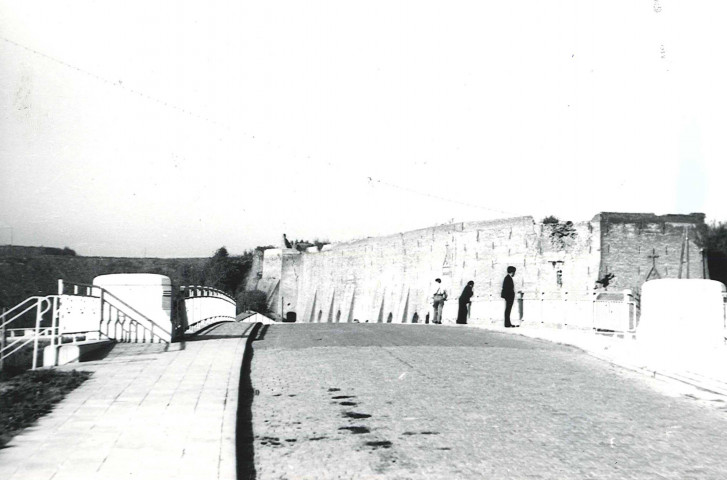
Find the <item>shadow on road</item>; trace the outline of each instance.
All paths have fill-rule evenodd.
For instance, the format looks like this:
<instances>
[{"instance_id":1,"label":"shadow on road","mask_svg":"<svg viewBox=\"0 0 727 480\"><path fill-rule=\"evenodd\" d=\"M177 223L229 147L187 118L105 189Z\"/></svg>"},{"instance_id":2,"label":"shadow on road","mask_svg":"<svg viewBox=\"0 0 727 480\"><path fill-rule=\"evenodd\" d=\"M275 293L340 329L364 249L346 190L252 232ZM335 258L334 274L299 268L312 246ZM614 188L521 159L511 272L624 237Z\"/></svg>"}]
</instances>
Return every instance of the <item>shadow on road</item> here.
<instances>
[{"instance_id":1,"label":"shadow on road","mask_svg":"<svg viewBox=\"0 0 727 480\"><path fill-rule=\"evenodd\" d=\"M251 365L253 354L252 343L256 338L262 324L257 324L249 330L246 345L240 376L237 413L236 438L237 480L256 480L256 472L254 460L254 436L252 420L252 404L255 395L251 380Z\"/></svg>"}]
</instances>

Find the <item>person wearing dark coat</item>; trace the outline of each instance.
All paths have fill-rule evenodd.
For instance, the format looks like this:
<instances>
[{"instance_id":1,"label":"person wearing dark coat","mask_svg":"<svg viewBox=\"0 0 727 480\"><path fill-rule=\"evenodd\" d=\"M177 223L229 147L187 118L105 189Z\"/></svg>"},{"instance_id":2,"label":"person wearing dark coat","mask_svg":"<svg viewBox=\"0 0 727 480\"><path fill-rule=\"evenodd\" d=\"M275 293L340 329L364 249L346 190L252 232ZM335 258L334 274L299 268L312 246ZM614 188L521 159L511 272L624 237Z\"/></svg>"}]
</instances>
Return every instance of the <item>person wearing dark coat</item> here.
<instances>
[{"instance_id":1,"label":"person wearing dark coat","mask_svg":"<svg viewBox=\"0 0 727 480\"><path fill-rule=\"evenodd\" d=\"M467 320L469 312L469 308L471 303L471 298L473 295L473 287L474 283L473 281L469 281L462 292L459 298L459 309L456 324L467 324Z\"/></svg>"},{"instance_id":2,"label":"person wearing dark coat","mask_svg":"<svg viewBox=\"0 0 727 480\"><path fill-rule=\"evenodd\" d=\"M501 298L505 299L506 303L504 317L504 325L507 329L513 327L510 321L510 316L515 297L514 284L513 278L517 269L512 266L507 266L507 274L504 279L503 282L501 294Z\"/></svg>"}]
</instances>

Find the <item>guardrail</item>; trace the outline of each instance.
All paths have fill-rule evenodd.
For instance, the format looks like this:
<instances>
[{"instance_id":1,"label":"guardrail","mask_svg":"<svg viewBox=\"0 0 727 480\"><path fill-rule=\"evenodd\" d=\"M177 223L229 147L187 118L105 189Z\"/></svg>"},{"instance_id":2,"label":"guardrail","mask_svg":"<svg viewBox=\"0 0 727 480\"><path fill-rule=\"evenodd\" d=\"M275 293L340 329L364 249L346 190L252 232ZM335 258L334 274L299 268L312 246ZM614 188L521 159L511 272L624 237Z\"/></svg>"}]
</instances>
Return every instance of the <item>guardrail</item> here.
<instances>
[{"instance_id":1,"label":"guardrail","mask_svg":"<svg viewBox=\"0 0 727 480\"><path fill-rule=\"evenodd\" d=\"M99 299L100 315L98 326L98 331L110 339L122 342L132 342L169 343L171 339L171 331L157 323L103 287L79 283L69 283L59 279L59 296L79 296ZM95 330L87 330L91 332Z\"/></svg>"},{"instance_id":2,"label":"guardrail","mask_svg":"<svg viewBox=\"0 0 727 480\"><path fill-rule=\"evenodd\" d=\"M58 295L38 296L30 297L0 315L0 369L4 360L33 342L33 369L37 368L39 339L48 339L51 347L57 347L67 342L76 343L81 339L112 340L123 342L149 342L170 343L172 332L101 286L58 280ZM187 332L197 331L213 323L224 321L235 321L235 299L220 290L203 286L186 286L179 289L184 301L190 302L192 321L188 326ZM66 300L78 297L86 298L94 308L96 319L91 322L92 327L71 331L60 331L61 304ZM8 328L30 315L34 315L34 327Z\"/></svg>"},{"instance_id":3,"label":"guardrail","mask_svg":"<svg viewBox=\"0 0 727 480\"><path fill-rule=\"evenodd\" d=\"M210 287L192 285L190 286L180 286L180 294L185 298L211 297L220 298L232 304L236 304L235 299L224 291Z\"/></svg>"},{"instance_id":4,"label":"guardrail","mask_svg":"<svg viewBox=\"0 0 727 480\"><path fill-rule=\"evenodd\" d=\"M635 332L638 323L639 309L638 297L634 296L629 289L622 292L600 292L575 297L566 292L549 293L545 292L519 292L515 307L512 312L512 318L517 319L522 311L522 320L528 323L577 328L606 332L631 333ZM474 319L482 319L501 320L503 315L504 301L492 295L485 298L475 298L473 302L472 315Z\"/></svg>"},{"instance_id":5,"label":"guardrail","mask_svg":"<svg viewBox=\"0 0 727 480\"><path fill-rule=\"evenodd\" d=\"M40 338L49 338L52 346L56 343L58 300L58 295L34 296L21 302L9 310L0 315L0 368L2 368L4 361L12 355L18 353L26 346L33 342L32 370L37 369L38 347ZM20 320L35 309L35 328L7 329L8 325ZM51 312L50 326L41 326L45 315ZM23 336L16 336L11 332L23 330ZM10 342L8 342L7 331L11 331Z\"/></svg>"},{"instance_id":6,"label":"guardrail","mask_svg":"<svg viewBox=\"0 0 727 480\"><path fill-rule=\"evenodd\" d=\"M220 290L214 288L201 286L180 286L180 294L184 303L184 333L189 334L194 333L214 323L225 322L235 322L236 302L231 296Z\"/></svg>"}]
</instances>

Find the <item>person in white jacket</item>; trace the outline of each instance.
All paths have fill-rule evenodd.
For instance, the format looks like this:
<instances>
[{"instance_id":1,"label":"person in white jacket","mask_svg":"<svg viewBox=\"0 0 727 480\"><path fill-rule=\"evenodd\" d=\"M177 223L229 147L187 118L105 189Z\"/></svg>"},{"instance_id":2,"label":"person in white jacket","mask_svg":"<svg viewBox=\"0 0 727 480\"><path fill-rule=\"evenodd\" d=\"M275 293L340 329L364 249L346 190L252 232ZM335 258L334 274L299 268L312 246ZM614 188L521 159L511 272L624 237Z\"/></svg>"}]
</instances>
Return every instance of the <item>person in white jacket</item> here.
<instances>
[{"instance_id":1,"label":"person in white jacket","mask_svg":"<svg viewBox=\"0 0 727 480\"><path fill-rule=\"evenodd\" d=\"M442 311L444 303L447 298L447 292L444 286L443 286L440 278L436 278L434 283L433 290L433 304L434 314L432 323L437 324L442 324Z\"/></svg>"}]
</instances>

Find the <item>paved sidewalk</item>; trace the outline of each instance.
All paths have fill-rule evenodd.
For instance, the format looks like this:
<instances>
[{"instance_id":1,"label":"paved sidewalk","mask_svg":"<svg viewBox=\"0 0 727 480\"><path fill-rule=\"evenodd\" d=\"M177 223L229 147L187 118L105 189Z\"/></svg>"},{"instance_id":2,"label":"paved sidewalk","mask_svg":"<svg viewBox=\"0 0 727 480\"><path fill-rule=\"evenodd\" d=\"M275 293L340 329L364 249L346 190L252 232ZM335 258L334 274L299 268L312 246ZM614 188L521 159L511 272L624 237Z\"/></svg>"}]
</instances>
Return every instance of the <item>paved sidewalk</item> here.
<instances>
[{"instance_id":1,"label":"paved sidewalk","mask_svg":"<svg viewBox=\"0 0 727 480\"><path fill-rule=\"evenodd\" d=\"M75 480L92 478L107 479L227 479L236 477L235 434L239 380L246 338L239 336L254 325L227 324L227 332L222 329L204 339L172 344L118 344L104 360L60 367L94 372L91 378L70 394L47 415L15 437L0 453L0 477L4 480L34 479ZM217 333L233 333L226 337Z\"/></svg>"},{"instance_id":2,"label":"paved sidewalk","mask_svg":"<svg viewBox=\"0 0 727 480\"><path fill-rule=\"evenodd\" d=\"M722 395L727 396L727 347L686 352L670 351L666 355L650 351L649 347L630 336L623 338L601 334L596 334L590 330L559 328L537 324L530 324L526 321L516 328L506 328L502 325L489 322L475 323L472 327L510 333L578 347L593 356L617 365L655 377L664 377L680 381L698 388Z\"/></svg>"}]
</instances>

